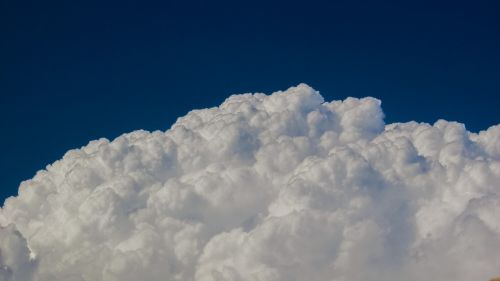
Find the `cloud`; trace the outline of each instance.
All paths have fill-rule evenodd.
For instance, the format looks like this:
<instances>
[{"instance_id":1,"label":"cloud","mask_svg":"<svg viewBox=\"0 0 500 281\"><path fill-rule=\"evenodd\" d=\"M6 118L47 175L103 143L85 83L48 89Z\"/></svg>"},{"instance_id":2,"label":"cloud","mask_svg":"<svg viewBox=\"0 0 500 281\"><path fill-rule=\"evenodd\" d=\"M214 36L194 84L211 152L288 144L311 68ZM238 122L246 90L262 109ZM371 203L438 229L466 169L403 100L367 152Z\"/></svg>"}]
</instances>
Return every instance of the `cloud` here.
<instances>
[{"instance_id":1,"label":"cloud","mask_svg":"<svg viewBox=\"0 0 500 281\"><path fill-rule=\"evenodd\" d=\"M271 95L249 94L231 96L219 107L193 111L181 118L166 132L137 131L123 135L112 141L102 139L90 142L87 146L67 152L65 156L20 185L18 196L7 199L0 213L0 280L38 281L61 280L82 281L169 280L224 281L253 280L257 281L326 280L342 281L361 280L487 280L500 274L500 126L495 126L477 134L468 132L462 124L440 120L433 125L415 122L384 124L380 100L372 98L325 102L319 93L304 84Z\"/></svg>"}]
</instances>

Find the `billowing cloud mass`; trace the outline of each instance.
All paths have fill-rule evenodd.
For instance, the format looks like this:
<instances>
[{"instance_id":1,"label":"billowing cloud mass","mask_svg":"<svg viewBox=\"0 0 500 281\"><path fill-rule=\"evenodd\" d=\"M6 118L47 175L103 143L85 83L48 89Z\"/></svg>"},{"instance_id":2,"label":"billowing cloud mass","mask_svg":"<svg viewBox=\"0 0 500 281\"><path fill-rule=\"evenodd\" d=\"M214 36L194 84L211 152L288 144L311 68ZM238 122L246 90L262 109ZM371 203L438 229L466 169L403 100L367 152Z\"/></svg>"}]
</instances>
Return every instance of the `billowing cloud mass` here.
<instances>
[{"instance_id":1,"label":"billowing cloud mass","mask_svg":"<svg viewBox=\"0 0 500 281\"><path fill-rule=\"evenodd\" d=\"M500 125L476 134L467 131L463 124L439 120L433 125L415 122L384 124L380 100L372 98L348 98L342 101L325 102L320 94L305 84L272 95L248 94L231 96L219 107L193 111L181 118L166 132L137 131L123 135L112 141L102 139L90 142L87 146L67 152L64 157L21 184L18 196L7 199L0 213L0 280L73 281L177 280L181 281L254 281L453 280L457 281L486 280L500 274Z\"/></svg>"}]
</instances>

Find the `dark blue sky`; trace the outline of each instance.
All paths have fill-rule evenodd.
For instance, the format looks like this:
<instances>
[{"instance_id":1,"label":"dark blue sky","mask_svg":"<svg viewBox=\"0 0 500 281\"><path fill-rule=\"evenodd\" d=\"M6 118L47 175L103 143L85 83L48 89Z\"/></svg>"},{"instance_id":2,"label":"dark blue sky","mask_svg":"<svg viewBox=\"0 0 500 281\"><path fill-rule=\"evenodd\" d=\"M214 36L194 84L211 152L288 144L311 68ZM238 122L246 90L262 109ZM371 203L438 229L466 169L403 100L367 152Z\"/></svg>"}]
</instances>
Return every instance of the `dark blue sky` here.
<instances>
[{"instance_id":1,"label":"dark blue sky","mask_svg":"<svg viewBox=\"0 0 500 281\"><path fill-rule=\"evenodd\" d=\"M44 1L0 0L0 123L2 128L0 167L0 201L7 196L16 194L19 182L32 177L36 171L58 159L69 149L84 146L88 141L101 137L111 138L136 129L165 130L180 116L192 109L218 105L230 94L248 92L271 92L304 82L319 90L327 100L342 99L348 96L373 96L382 99L387 122L417 120L431 123L440 118L464 122L469 130L478 131L500 122L500 1L336 1L314 2L231 1L225 2L199 1Z\"/></svg>"}]
</instances>

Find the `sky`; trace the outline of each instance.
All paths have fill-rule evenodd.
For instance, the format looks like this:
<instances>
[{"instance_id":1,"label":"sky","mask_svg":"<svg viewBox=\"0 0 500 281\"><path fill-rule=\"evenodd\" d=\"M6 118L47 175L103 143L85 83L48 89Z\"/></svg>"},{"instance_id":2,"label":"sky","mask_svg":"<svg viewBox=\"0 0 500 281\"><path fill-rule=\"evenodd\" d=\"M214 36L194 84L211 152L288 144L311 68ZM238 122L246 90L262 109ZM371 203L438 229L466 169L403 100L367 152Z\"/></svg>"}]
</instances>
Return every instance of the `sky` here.
<instances>
[{"instance_id":1,"label":"sky","mask_svg":"<svg viewBox=\"0 0 500 281\"><path fill-rule=\"evenodd\" d=\"M91 140L103 137L110 139L137 129L166 130L181 116L193 109L218 106L231 94L251 92L269 93L305 82L319 91L326 101L355 97L373 96L381 100L386 123L415 120L432 123L441 118L463 122L470 131L484 130L500 121L500 3L496 1L368 1L282 1L230 1L226 2L190 1L30 1L1 0L0 5L0 125L2 129L0 167L0 199L16 194L20 181L29 179L40 169L60 158L67 150L85 145Z\"/></svg>"}]
</instances>

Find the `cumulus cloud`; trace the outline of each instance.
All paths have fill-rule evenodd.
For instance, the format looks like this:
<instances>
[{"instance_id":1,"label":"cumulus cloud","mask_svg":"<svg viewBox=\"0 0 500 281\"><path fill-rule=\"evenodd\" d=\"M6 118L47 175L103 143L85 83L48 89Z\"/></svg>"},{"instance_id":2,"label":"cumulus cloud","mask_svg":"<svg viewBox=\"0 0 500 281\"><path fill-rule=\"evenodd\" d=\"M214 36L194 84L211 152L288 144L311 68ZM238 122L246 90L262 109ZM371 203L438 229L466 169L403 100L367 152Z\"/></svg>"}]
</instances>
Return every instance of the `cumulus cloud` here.
<instances>
[{"instance_id":1,"label":"cumulus cloud","mask_svg":"<svg viewBox=\"0 0 500 281\"><path fill-rule=\"evenodd\" d=\"M372 98L325 102L320 94L308 86L302 84L270 95L248 94L231 96L219 107L193 111L181 118L166 132L137 131L123 135L112 141L102 139L90 142L87 146L67 152L65 156L20 185L19 195L6 200L0 214L0 280L37 281L69 280L73 281L126 280L266 281L437 280L488 280L500 273L500 125L479 133L468 132L463 124L439 120L433 125L415 122L384 124L380 100Z\"/></svg>"}]
</instances>

